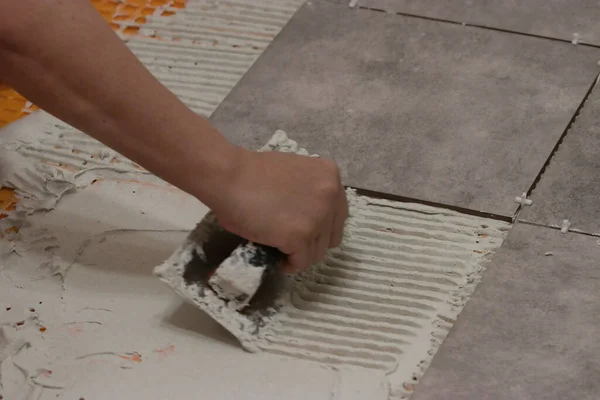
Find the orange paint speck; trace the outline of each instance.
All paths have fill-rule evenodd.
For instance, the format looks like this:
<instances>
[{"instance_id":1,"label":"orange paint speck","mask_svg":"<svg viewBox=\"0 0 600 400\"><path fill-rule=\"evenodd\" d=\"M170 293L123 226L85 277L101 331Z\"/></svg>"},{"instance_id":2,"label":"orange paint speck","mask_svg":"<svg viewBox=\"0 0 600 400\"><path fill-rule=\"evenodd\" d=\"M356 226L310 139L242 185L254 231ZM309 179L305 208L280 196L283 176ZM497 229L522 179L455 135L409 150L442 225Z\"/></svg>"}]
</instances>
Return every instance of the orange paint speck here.
<instances>
[{"instance_id":1,"label":"orange paint speck","mask_svg":"<svg viewBox=\"0 0 600 400\"><path fill-rule=\"evenodd\" d=\"M19 229L16 227L11 227L7 229L6 229L4 233L7 234L13 233L15 234L19 232Z\"/></svg>"},{"instance_id":2,"label":"orange paint speck","mask_svg":"<svg viewBox=\"0 0 600 400\"><path fill-rule=\"evenodd\" d=\"M2 188L0 191L0 219L6 218L7 214L6 212L12 211L16 208L17 202L17 197L13 189L6 188Z\"/></svg>"},{"instance_id":3,"label":"orange paint speck","mask_svg":"<svg viewBox=\"0 0 600 400\"><path fill-rule=\"evenodd\" d=\"M174 353L175 349L175 347L174 345L170 345L166 347L155 351L157 353L162 357L160 358L165 358L170 355Z\"/></svg>"},{"instance_id":4,"label":"orange paint speck","mask_svg":"<svg viewBox=\"0 0 600 400\"><path fill-rule=\"evenodd\" d=\"M141 354L137 353L132 353L134 354L122 354L117 356L123 359L129 360L133 362L140 363L142 362L142 358Z\"/></svg>"}]
</instances>

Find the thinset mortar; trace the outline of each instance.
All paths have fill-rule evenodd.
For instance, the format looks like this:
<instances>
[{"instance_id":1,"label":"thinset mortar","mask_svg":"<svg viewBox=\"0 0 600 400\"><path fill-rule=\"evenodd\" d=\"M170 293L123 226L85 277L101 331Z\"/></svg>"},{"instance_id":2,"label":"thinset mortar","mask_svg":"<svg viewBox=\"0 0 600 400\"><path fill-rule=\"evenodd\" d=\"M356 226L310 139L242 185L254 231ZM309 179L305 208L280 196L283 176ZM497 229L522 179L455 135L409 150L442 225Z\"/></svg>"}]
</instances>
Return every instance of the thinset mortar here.
<instances>
[{"instance_id":1,"label":"thinset mortar","mask_svg":"<svg viewBox=\"0 0 600 400\"><path fill-rule=\"evenodd\" d=\"M325 260L299 275L283 280L275 301L267 307L242 314L229 307L204 285L183 280L184 271L192 256L191 250L199 245L203 234L201 225L188 237L183 245L163 264L155 269L155 273L182 296L214 316L237 338L246 350L267 352L309 360L329 365L379 371L388 378L390 398L405 398L409 396L455 321L480 278L489 255L502 243L510 224L423 205L385 200L359 195L352 189L347 189L350 211L342 245L330 251ZM309 154L279 130L263 149Z\"/></svg>"}]
</instances>

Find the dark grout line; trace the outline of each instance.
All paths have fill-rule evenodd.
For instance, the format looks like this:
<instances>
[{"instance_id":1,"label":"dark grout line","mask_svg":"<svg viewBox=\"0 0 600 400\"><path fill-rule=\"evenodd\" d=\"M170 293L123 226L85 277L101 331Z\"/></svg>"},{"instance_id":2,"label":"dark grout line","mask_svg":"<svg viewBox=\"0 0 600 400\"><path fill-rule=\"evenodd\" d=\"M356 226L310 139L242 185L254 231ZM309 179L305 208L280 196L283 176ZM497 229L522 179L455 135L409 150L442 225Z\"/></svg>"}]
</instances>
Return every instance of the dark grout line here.
<instances>
[{"instance_id":1,"label":"dark grout line","mask_svg":"<svg viewBox=\"0 0 600 400\"><path fill-rule=\"evenodd\" d=\"M531 196L549 165L552 159L572 127L584 106L587 100L593 91L600 78L600 74L595 77L595 78L583 99L577 108L563 132L540 170L532 183L526 193L528 198ZM513 222L518 220L520 214L523 210L523 206L519 205L512 218Z\"/></svg>"},{"instance_id":2,"label":"dark grout line","mask_svg":"<svg viewBox=\"0 0 600 400\"><path fill-rule=\"evenodd\" d=\"M542 177L550 163L555 154L558 150L567 135L571 129L584 106L587 100L593 91L600 77L600 75L596 75L592 83L583 99L580 103L560 137L545 162L541 169L538 173L532 184L526 193L528 197L532 194Z\"/></svg>"},{"instance_id":3,"label":"dark grout line","mask_svg":"<svg viewBox=\"0 0 600 400\"><path fill-rule=\"evenodd\" d=\"M572 43L572 41L567 39L563 39L541 35L510 30L510 29L499 28L490 26L465 22L460 22L439 18L401 12L389 12L383 9L363 6L356 7L363 10L379 12L389 14L393 14L411 18L415 18L430 21L450 24L494 31L541 39L549 40L564 43ZM580 42L576 45L581 46L595 48L600 48L600 45Z\"/></svg>"},{"instance_id":4,"label":"dark grout line","mask_svg":"<svg viewBox=\"0 0 600 400\"><path fill-rule=\"evenodd\" d=\"M556 226L542 224L520 219L519 219L514 222L537 227L554 230L561 231L561 228ZM586 232L579 230L575 230L569 229L568 233L571 233L578 234L595 238L600 238L600 233L594 233Z\"/></svg>"},{"instance_id":5,"label":"dark grout line","mask_svg":"<svg viewBox=\"0 0 600 400\"><path fill-rule=\"evenodd\" d=\"M518 220L515 220L515 223L525 224L526 225L538 227L548 229L556 230L560 231L561 229L560 227L549 225L542 224L529 221L520 219L516 219Z\"/></svg>"},{"instance_id":6,"label":"dark grout line","mask_svg":"<svg viewBox=\"0 0 600 400\"><path fill-rule=\"evenodd\" d=\"M407 197L399 195L390 194L371 190L353 187L349 187L356 190L357 194L380 199L395 201L407 203L415 203L433 207L441 208L469 215L512 223L514 222L512 217L492 213L484 212L456 206Z\"/></svg>"},{"instance_id":7,"label":"dark grout line","mask_svg":"<svg viewBox=\"0 0 600 400\"><path fill-rule=\"evenodd\" d=\"M517 222L518 218L520 214L523 209L523 205L519 204L518 208L517 209L511 218L513 223Z\"/></svg>"}]
</instances>

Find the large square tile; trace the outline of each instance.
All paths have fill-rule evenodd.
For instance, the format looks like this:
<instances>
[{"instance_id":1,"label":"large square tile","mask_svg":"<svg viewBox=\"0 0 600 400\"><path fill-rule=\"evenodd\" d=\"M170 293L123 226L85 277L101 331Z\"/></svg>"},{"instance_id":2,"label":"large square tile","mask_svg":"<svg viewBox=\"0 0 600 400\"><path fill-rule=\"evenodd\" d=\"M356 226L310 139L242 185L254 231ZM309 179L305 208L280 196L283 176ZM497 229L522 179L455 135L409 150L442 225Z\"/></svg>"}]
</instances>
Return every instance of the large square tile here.
<instances>
[{"instance_id":1,"label":"large square tile","mask_svg":"<svg viewBox=\"0 0 600 400\"><path fill-rule=\"evenodd\" d=\"M524 1L508 0L456 0L450 1L428 0L359 0L359 6L370 7L385 10L389 12L396 12L471 24L571 41L576 33L582 42L600 45L600 4L595 0L580 0L576 1L554 0L528 0Z\"/></svg>"},{"instance_id":2,"label":"large square tile","mask_svg":"<svg viewBox=\"0 0 600 400\"><path fill-rule=\"evenodd\" d=\"M600 91L598 87L592 93L547 168L534 190L532 195L533 203L531 207L526 207L520 215L523 219L533 222L549 225L560 225L565 218L571 222L571 228L600 234Z\"/></svg>"},{"instance_id":3,"label":"large square tile","mask_svg":"<svg viewBox=\"0 0 600 400\"><path fill-rule=\"evenodd\" d=\"M528 189L593 81L597 70L598 49L577 47L570 44L371 11L350 9L347 5L316 0L304 5L215 112L211 119L222 132L236 143L252 148L260 147L277 129L283 129L312 152L337 160L342 169L344 182L349 185L440 203L511 216L516 209L514 197Z\"/></svg>"},{"instance_id":4,"label":"large square tile","mask_svg":"<svg viewBox=\"0 0 600 400\"><path fill-rule=\"evenodd\" d=\"M594 238L578 234L562 235L558 230L520 224L515 226L493 259L485 274L416 390L413 400L447 399L460 400L494 400L569 399L588 400L597 399L600 391L600 343L598 339L600 332L600 303L597 296L600 291L600 247ZM543 255L549 251L553 252L552 256Z\"/></svg>"}]
</instances>

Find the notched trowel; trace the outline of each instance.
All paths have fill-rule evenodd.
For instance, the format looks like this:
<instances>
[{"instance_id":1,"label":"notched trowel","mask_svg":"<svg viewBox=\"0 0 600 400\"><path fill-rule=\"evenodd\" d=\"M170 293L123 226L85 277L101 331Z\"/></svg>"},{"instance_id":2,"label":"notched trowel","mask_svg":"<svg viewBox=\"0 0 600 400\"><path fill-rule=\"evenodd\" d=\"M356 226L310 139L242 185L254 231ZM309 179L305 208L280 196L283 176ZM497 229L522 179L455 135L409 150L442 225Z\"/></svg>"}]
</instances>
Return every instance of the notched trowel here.
<instances>
[{"instance_id":1,"label":"notched trowel","mask_svg":"<svg viewBox=\"0 0 600 400\"><path fill-rule=\"evenodd\" d=\"M258 342L266 329L271 316L277 312L280 306L278 302L279 297L287 285L287 279L279 266L286 256L276 248L253 243L229 232L222 228L214 214L210 211L191 233L181 247L163 264L155 268L155 274L186 299L207 313L240 340L244 348L250 351L256 351Z\"/></svg>"}]
</instances>

